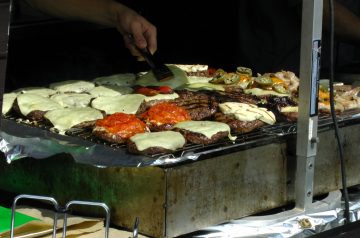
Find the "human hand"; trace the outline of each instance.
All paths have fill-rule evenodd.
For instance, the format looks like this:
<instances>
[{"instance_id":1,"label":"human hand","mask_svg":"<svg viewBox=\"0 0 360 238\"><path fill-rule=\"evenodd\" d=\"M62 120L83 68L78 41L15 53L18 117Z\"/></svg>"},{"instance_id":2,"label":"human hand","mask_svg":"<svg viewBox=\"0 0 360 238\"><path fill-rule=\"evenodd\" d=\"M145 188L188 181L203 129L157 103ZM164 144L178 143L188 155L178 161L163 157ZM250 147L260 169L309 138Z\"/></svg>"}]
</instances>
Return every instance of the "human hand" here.
<instances>
[{"instance_id":1,"label":"human hand","mask_svg":"<svg viewBox=\"0 0 360 238\"><path fill-rule=\"evenodd\" d=\"M141 49L146 48L153 54L157 49L157 34L156 27L148 21L143 17L131 9L125 6L121 5L117 8L116 15L116 26L118 30L123 36L125 45L130 51L132 55L136 56L139 60L143 60L140 53L136 48L136 47ZM130 34L133 37L129 37Z\"/></svg>"}]
</instances>

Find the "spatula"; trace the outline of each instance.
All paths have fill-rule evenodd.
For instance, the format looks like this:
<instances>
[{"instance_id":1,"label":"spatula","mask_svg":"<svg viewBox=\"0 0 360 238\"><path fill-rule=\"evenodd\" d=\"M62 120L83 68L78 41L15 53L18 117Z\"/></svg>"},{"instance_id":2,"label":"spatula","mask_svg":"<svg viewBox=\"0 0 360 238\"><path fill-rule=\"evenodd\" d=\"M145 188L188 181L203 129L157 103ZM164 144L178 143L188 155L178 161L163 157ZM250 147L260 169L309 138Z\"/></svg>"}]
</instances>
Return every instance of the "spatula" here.
<instances>
[{"instance_id":1,"label":"spatula","mask_svg":"<svg viewBox=\"0 0 360 238\"><path fill-rule=\"evenodd\" d=\"M166 81L171 79L174 78L174 75L170 69L164 64L159 61L151 54L147 48L140 49L140 48L135 45L133 36L130 33L128 36L132 43L137 49L141 54L142 56L151 68L152 71L155 77L158 81Z\"/></svg>"}]
</instances>

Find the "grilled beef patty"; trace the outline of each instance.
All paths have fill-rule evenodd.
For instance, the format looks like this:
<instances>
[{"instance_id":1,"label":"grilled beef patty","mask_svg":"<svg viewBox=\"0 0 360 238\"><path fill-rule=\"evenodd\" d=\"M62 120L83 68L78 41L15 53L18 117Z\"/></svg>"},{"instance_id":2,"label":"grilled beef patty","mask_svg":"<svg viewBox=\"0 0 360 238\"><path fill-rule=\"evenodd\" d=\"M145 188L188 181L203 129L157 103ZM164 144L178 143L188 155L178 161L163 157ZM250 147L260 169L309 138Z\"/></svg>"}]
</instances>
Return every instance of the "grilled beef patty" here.
<instances>
[{"instance_id":1,"label":"grilled beef patty","mask_svg":"<svg viewBox=\"0 0 360 238\"><path fill-rule=\"evenodd\" d=\"M245 94L242 88L238 86L226 86L224 92L216 92L216 98L218 99L219 103L232 102L237 102L244 103L255 104L259 103L260 99L257 96L249 94Z\"/></svg>"},{"instance_id":2,"label":"grilled beef patty","mask_svg":"<svg viewBox=\"0 0 360 238\"><path fill-rule=\"evenodd\" d=\"M111 133L103 127L101 127L95 126L92 133L96 136L96 137L108 142L113 143L122 144L126 142L126 139L122 137L118 134L114 133Z\"/></svg>"},{"instance_id":3,"label":"grilled beef patty","mask_svg":"<svg viewBox=\"0 0 360 238\"><path fill-rule=\"evenodd\" d=\"M280 121L292 122L296 122L298 118L298 112L280 112L279 116L278 117L276 113L275 114L277 117L277 120Z\"/></svg>"},{"instance_id":4,"label":"grilled beef patty","mask_svg":"<svg viewBox=\"0 0 360 238\"><path fill-rule=\"evenodd\" d=\"M151 132L158 132L162 131L171 130L173 129L174 124L162 124L158 125L149 123L147 125L149 128Z\"/></svg>"},{"instance_id":5,"label":"grilled beef patty","mask_svg":"<svg viewBox=\"0 0 360 238\"><path fill-rule=\"evenodd\" d=\"M220 112L219 112L215 114L215 120L221 122L228 124L230 127L232 132L237 133L246 133L252 131L257 128L261 127L265 125L265 123L259 120L249 121L249 122L237 120L233 115L226 115Z\"/></svg>"},{"instance_id":6,"label":"grilled beef patty","mask_svg":"<svg viewBox=\"0 0 360 238\"><path fill-rule=\"evenodd\" d=\"M96 124L92 134L106 141L114 143L125 143L127 139L136 134L141 133L148 131L148 129L143 121L137 118L135 115L122 113L115 113L102 119L96 121Z\"/></svg>"},{"instance_id":7,"label":"grilled beef patty","mask_svg":"<svg viewBox=\"0 0 360 238\"><path fill-rule=\"evenodd\" d=\"M173 103L186 109L189 113L192 119L197 121L204 120L210 118L217 112L218 104L218 103L215 97L206 94L201 92L194 92L186 90L180 90L176 92L179 94L179 98L175 99Z\"/></svg>"},{"instance_id":8,"label":"grilled beef patty","mask_svg":"<svg viewBox=\"0 0 360 238\"><path fill-rule=\"evenodd\" d=\"M206 145L210 144L215 143L224 138L228 137L228 133L227 131L219 132L215 134L210 138L200 133L198 133L183 129L175 128L174 131L177 131L181 133L186 139L186 140L195 144L202 144Z\"/></svg>"},{"instance_id":9,"label":"grilled beef patty","mask_svg":"<svg viewBox=\"0 0 360 238\"><path fill-rule=\"evenodd\" d=\"M151 147L146 149L142 151L139 151L137 148L135 143L130 140L128 140L127 145L128 151L131 153L136 154L147 155L151 155L163 153L170 153L174 151L167 149L166 149L162 147Z\"/></svg>"},{"instance_id":10,"label":"grilled beef patty","mask_svg":"<svg viewBox=\"0 0 360 238\"><path fill-rule=\"evenodd\" d=\"M293 122L297 121L298 116L298 112L281 112L281 109L285 107L292 106L296 106L298 105L295 101L288 97L283 97L273 96L273 95L267 97L265 102L264 102L258 105L266 108L274 113L277 121L289 122Z\"/></svg>"},{"instance_id":11,"label":"grilled beef patty","mask_svg":"<svg viewBox=\"0 0 360 238\"><path fill-rule=\"evenodd\" d=\"M43 121L44 119L44 115L46 112L47 111L35 110L31 112L25 117L27 118L34 121ZM18 104L17 100L16 98L13 104L13 108L14 112L20 116L20 117L24 117L24 115L22 114Z\"/></svg>"}]
</instances>

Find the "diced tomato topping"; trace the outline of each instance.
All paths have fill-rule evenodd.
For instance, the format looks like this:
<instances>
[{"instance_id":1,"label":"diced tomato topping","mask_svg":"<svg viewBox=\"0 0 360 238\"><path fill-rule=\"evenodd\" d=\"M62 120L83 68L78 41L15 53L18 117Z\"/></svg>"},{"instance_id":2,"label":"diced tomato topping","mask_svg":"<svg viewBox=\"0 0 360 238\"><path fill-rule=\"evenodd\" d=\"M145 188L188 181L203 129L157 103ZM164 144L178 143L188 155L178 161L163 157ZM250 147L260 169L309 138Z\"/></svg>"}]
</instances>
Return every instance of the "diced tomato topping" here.
<instances>
[{"instance_id":1,"label":"diced tomato topping","mask_svg":"<svg viewBox=\"0 0 360 238\"><path fill-rule=\"evenodd\" d=\"M97 120L96 122L96 126L99 126L104 128L109 132L113 134L115 134L125 139L129 138L134 135L138 133L144 133L147 129L147 128L144 122L139 119L134 115L122 113L115 113L113 114L108 116L103 119Z\"/></svg>"},{"instance_id":2,"label":"diced tomato topping","mask_svg":"<svg viewBox=\"0 0 360 238\"><path fill-rule=\"evenodd\" d=\"M134 92L140 94L142 94L146 96L153 96L159 94L168 94L173 93L173 90L168 86L150 86L146 87L138 86L140 87L135 87Z\"/></svg>"},{"instance_id":3,"label":"diced tomato topping","mask_svg":"<svg viewBox=\"0 0 360 238\"><path fill-rule=\"evenodd\" d=\"M153 96L159 94L159 91L158 90L146 87L138 87L134 89L134 92L138 94L141 94L147 96Z\"/></svg>"},{"instance_id":4,"label":"diced tomato topping","mask_svg":"<svg viewBox=\"0 0 360 238\"><path fill-rule=\"evenodd\" d=\"M154 105L153 107L152 107L147 111L141 115L142 118L154 125L170 124L174 124L182 121L186 121L191 120L191 118L188 112L183 108L171 103L165 102Z\"/></svg>"},{"instance_id":5,"label":"diced tomato topping","mask_svg":"<svg viewBox=\"0 0 360 238\"><path fill-rule=\"evenodd\" d=\"M169 94L173 93L173 89L172 91L171 87L167 86L159 86L158 89L159 92L163 94Z\"/></svg>"},{"instance_id":6,"label":"diced tomato topping","mask_svg":"<svg viewBox=\"0 0 360 238\"><path fill-rule=\"evenodd\" d=\"M211 78L215 73L217 70L214 68L208 68L208 73Z\"/></svg>"}]
</instances>

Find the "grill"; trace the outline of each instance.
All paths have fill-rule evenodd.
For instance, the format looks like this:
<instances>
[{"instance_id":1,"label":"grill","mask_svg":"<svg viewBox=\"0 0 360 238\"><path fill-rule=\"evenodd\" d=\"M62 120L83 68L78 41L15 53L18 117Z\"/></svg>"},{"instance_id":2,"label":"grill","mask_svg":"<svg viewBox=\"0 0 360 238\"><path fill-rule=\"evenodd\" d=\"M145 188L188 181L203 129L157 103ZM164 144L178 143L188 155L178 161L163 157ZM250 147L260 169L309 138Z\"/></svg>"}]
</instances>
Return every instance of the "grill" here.
<instances>
[{"instance_id":1,"label":"grill","mask_svg":"<svg viewBox=\"0 0 360 238\"><path fill-rule=\"evenodd\" d=\"M90 129L84 129L74 128L67 131L65 136L58 134L55 130L45 123L18 118L10 115L3 118L4 127L4 131L13 136L16 143L16 137L22 138L35 136L40 139L55 139L61 146L64 142L73 145L78 145L78 148L83 148L83 153L70 154L74 155L77 161L91 165L94 161L86 158L99 158L94 165L101 166L134 166L138 167L155 165L160 166L173 166L178 163L209 158L272 143L280 142L290 136L296 134L296 123L278 123L274 125L268 125L260 128L248 133L237 134L237 139L233 142L226 139L222 141L208 145L198 145L189 143L183 148L171 153L164 153L148 156L129 154L125 144L112 144L101 140L93 136ZM339 125L344 126L356 124L360 122L360 109L346 111L337 117ZM319 131L324 131L332 129L333 124L330 115L319 115ZM22 146L32 146L33 141L28 143ZM103 153L104 150L108 152L106 157ZM54 148L53 147L47 152L51 153ZM88 147L97 149L91 150L87 150Z\"/></svg>"},{"instance_id":2,"label":"grill","mask_svg":"<svg viewBox=\"0 0 360 238\"><path fill-rule=\"evenodd\" d=\"M9 165L0 159L0 188L15 193L44 194L56 197L60 202L72 200L94 200L104 202L110 206L113 224L131 229L136 216L140 218L140 232L155 237L174 237L216 224L286 205L294 201L295 152L293 143L297 132L297 125L293 123L278 123L272 126L266 126L246 134L238 134L235 143L227 140L206 146L191 144L171 154L158 154L151 156L144 156L129 154L124 145L106 143L95 138L86 130L71 130L65 135L61 135L54 131L47 125L18 118L14 114L1 119L1 136L10 143L18 146L19 154L25 154L38 159L22 159ZM79 23L58 21L41 20L34 25L25 20L20 22L14 22L10 35L8 62L8 73L6 85L8 91L22 87L47 85L52 82L72 79L89 80L101 76L125 72L138 72L137 68L127 56L128 51L121 46L121 38L115 29L104 29ZM320 115L318 124L320 141L315 166L314 195L324 194L339 188L339 172L335 139L331 130L333 126L330 116ZM358 172L360 168L358 146L360 142L360 118L359 111L348 111L338 116L347 144L346 155L349 175L348 186L359 184ZM180 60L181 55L175 54L170 57L183 62L199 62L196 58ZM212 51L201 61L206 62ZM219 61L225 62L224 57L218 57ZM27 79L23 83L16 79ZM207 40L201 40L202 45ZM71 158L63 153L70 154Z\"/></svg>"}]
</instances>

